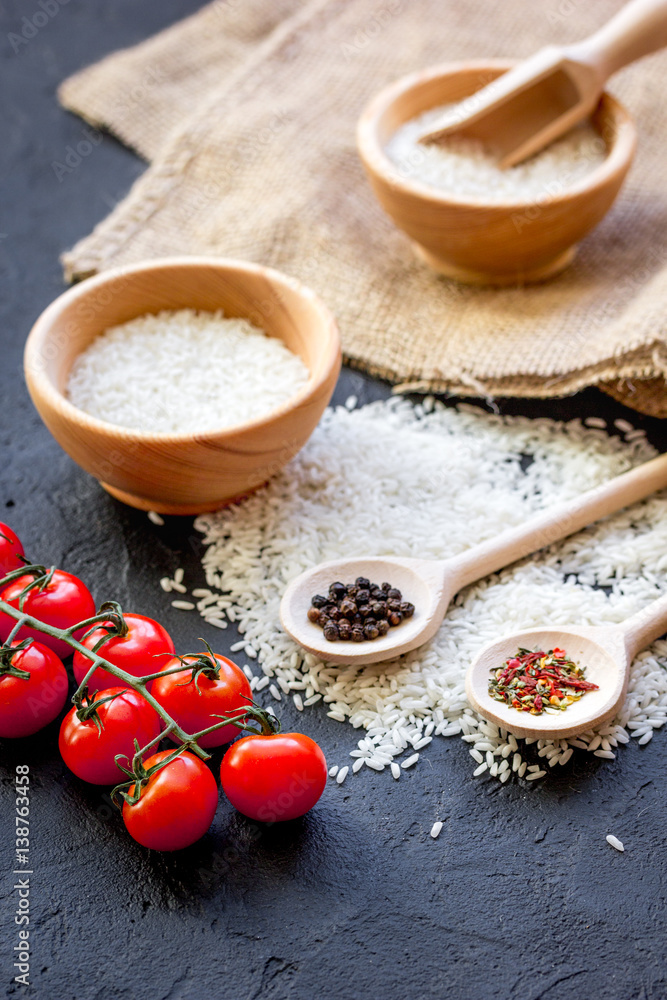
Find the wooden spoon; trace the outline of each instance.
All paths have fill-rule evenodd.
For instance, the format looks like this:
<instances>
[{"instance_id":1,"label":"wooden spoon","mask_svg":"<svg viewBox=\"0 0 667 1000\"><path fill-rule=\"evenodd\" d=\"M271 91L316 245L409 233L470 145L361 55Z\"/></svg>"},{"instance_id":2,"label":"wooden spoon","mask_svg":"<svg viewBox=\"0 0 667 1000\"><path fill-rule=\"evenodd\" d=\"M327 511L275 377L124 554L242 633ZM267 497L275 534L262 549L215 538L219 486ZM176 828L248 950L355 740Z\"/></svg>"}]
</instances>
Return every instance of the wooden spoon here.
<instances>
[{"instance_id":1,"label":"wooden spoon","mask_svg":"<svg viewBox=\"0 0 667 1000\"><path fill-rule=\"evenodd\" d=\"M667 625L667 594L619 625L550 627L533 628L503 638L486 647L467 671L466 690L471 706L488 720L520 737L555 739L573 736L590 729L614 717L624 703L632 662L637 654L666 631ZM495 700L488 694L488 683L491 670L502 665L507 658L516 654L519 648L532 650L561 648L578 665L586 668L586 679L598 685L599 689L587 692L564 711L534 716Z\"/></svg>"},{"instance_id":2,"label":"wooden spoon","mask_svg":"<svg viewBox=\"0 0 667 1000\"><path fill-rule=\"evenodd\" d=\"M667 486L667 457L666 453L568 502L555 505L525 522L452 558L443 561L396 557L361 557L322 563L301 574L288 585L281 602L280 615L284 629L299 644L322 659L334 663L367 664L395 657L423 644L438 631L452 597L463 587L579 530L593 522ZM348 641L331 642L325 639L321 628L306 617L315 593L326 593L334 581L351 582L358 576L364 576L379 584L386 580L401 590L405 599L415 605L415 614L383 637L359 643Z\"/></svg>"},{"instance_id":3,"label":"wooden spoon","mask_svg":"<svg viewBox=\"0 0 667 1000\"><path fill-rule=\"evenodd\" d=\"M667 0L632 0L604 27L584 41L565 47L548 46L467 99L459 109L443 113L442 121L419 138L422 143L436 143L455 135L479 140L497 156L501 168L511 167L533 155L566 132L594 110L608 78L624 66L667 45Z\"/></svg>"}]
</instances>

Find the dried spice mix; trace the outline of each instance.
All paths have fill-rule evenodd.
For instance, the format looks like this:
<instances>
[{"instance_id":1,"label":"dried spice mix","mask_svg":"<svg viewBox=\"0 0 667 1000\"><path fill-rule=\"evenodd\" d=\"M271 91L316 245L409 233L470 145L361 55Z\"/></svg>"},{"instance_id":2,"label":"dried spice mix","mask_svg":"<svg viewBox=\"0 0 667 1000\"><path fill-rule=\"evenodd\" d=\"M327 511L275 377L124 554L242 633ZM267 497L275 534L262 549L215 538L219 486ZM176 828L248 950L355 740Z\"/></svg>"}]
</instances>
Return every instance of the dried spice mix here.
<instances>
[{"instance_id":1,"label":"dried spice mix","mask_svg":"<svg viewBox=\"0 0 667 1000\"><path fill-rule=\"evenodd\" d=\"M598 689L598 685L584 679L585 668L580 667L568 657L564 650L557 648L547 651L530 651L519 647L517 655L506 660L501 667L492 669L488 687L491 697L519 710L538 715L548 712L562 711L588 691Z\"/></svg>"}]
</instances>

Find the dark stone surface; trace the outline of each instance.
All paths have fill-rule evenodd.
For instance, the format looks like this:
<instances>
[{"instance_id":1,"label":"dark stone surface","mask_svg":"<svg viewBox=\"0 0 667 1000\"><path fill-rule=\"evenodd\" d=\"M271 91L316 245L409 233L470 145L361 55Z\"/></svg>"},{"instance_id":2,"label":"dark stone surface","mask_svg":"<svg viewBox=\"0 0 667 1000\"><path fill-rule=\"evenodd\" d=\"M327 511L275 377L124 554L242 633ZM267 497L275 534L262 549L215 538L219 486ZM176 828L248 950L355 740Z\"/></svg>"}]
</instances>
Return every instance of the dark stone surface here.
<instances>
[{"instance_id":1,"label":"dark stone surface","mask_svg":"<svg viewBox=\"0 0 667 1000\"><path fill-rule=\"evenodd\" d=\"M0 978L7 996L20 997L26 989L12 982L15 896L10 847L14 822L11 784L16 764L28 763L32 779L31 990L24 995L59 1000L198 1000L211 997L355 1000L361 997L481 1000L590 1000L662 1000L667 994L664 828L667 743L662 733L648 747L628 746L613 763L578 757L545 784L528 788L471 780L471 760L461 740L435 741L414 773L406 771L399 782L367 770L341 788L329 784L319 806L302 821L261 829L221 802L212 830L199 844L175 856L151 854L130 840L104 793L71 777L57 756L55 723L36 738L1 744L0 777L3 785ZM71 0L16 54L7 36L21 31L21 18L40 9L36 0L0 0L2 71L0 303L2 350L0 513L21 535L32 554L83 576L99 601L109 597L162 620L185 650L204 629L197 617L174 611L156 581L182 564L192 586L201 580L200 544L189 519L170 519L163 529L111 499L61 452L40 423L23 387L20 370L23 341L34 318L63 287L57 255L93 227L143 170L141 161L108 137L75 172L58 181L51 164L81 138L82 122L59 109L53 92L61 78L113 49L136 42L197 7L191 0L136 4L136 0ZM302 716L283 704L283 722L305 728L337 762L354 743L354 734L315 709ZM504 410L532 415L628 414L594 390L573 399L547 403L504 403ZM336 394L342 400L353 390L362 401L387 394L387 387L346 371ZM629 415L664 448L666 435L660 424ZM624 839L626 854L616 854L604 841L609 831ZM221 652L236 638L208 629ZM427 836L436 816L445 821L439 841Z\"/></svg>"}]
</instances>

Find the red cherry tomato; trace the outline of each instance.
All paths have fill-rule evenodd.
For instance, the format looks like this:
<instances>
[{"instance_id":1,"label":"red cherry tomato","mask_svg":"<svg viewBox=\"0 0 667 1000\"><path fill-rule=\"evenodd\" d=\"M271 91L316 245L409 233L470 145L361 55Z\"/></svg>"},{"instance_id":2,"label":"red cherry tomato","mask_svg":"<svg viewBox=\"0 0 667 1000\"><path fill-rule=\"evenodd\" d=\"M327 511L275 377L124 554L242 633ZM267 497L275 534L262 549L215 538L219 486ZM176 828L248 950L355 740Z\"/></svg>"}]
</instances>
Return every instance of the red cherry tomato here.
<instances>
[{"instance_id":1,"label":"red cherry tomato","mask_svg":"<svg viewBox=\"0 0 667 1000\"><path fill-rule=\"evenodd\" d=\"M193 670L187 669L156 679L153 683L152 694L186 733L193 734L222 721L214 716L237 714L252 702L252 693L248 680L240 668L230 660L222 656L216 655L219 678L200 673L194 683L191 679ZM229 742L240 733L236 725L228 725L200 738L197 743L204 748L216 747ZM178 665L179 659L175 658L164 665L164 670ZM186 662L196 662L199 658L193 655L185 657Z\"/></svg>"},{"instance_id":2,"label":"red cherry tomato","mask_svg":"<svg viewBox=\"0 0 667 1000\"><path fill-rule=\"evenodd\" d=\"M10 657L11 666L30 673L29 679L0 673L0 737L21 737L34 734L54 720L59 714L65 703L68 690L68 680L66 671L61 661L52 650L38 642L33 642L26 648L18 651ZM19 640L14 640L12 645L17 647Z\"/></svg>"},{"instance_id":3,"label":"red cherry tomato","mask_svg":"<svg viewBox=\"0 0 667 1000\"><path fill-rule=\"evenodd\" d=\"M323 753L318 744L305 735L296 733L281 733L272 735L253 735L242 738L231 746L223 758L220 775L223 790L232 804L237 810L250 818L266 822L289 820L305 814L319 800L327 781L327 764Z\"/></svg>"},{"instance_id":4,"label":"red cherry tomato","mask_svg":"<svg viewBox=\"0 0 667 1000\"><path fill-rule=\"evenodd\" d=\"M81 580L69 573L56 569L46 587L41 590L36 587L29 591L23 603L23 611L45 623L61 629L69 628L78 622L94 616L95 606L92 596ZM71 647L63 641L55 639L36 630L25 627L20 630L18 638L32 637L42 644L47 646L63 659L71 653ZM24 575L7 584L0 592L0 599L18 609L21 592L26 586L34 581L34 576ZM0 612L0 641L5 642L16 622L10 616Z\"/></svg>"},{"instance_id":5,"label":"red cherry tomato","mask_svg":"<svg viewBox=\"0 0 667 1000\"><path fill-rule=\"evenodd\" d=\"M143 789L139 801L134 805L124 802L122 812L124 823L131 836L143 846L162 851L179 850L192 844L203 836L210 827L217 807L218 789L212 773L198 757L186 751L150 777ZM143 761L147 770L174 751L163 751ZM134 786L130 786L129 793L134 792Z\"/></svg>"},{"instance_id":6,"label":"red cherry tomato","mask_svg":"<svg viewBox=\"0 0 667 1000\"><path fill-rule=\"evenodd\" d=\"M160 733L161 720L155 711L138 692L118 686L100 692L92 701L116 694L115 698L101 704L97 710L101 725L99 729L92 718L82 721L77 717L77 709L73 708L63 719L59 737L59 750L67 767L81 779L94 784L117 784L123 780L123 773L115 763L115 755L124 754L127 759L120 762L126 767L130 767L135 750L134 739L138 740L140 748L146 745Z\"/></svg>"},{"instance_id":7,"label":"red cherry tomato","mask_svg":"<svg viewBox=\"0 0 667 1000\"><path fill-rule=\"evenodd\" d=\"M7 525L0 521L0 577L4 576L10 572L24 565L23 561L18 557L24 554L23 547L20 540L13 530Z\"/></svg>"},{"instance_id":8,"label":"red cherry tomato","mask_svg":"<svg viewBox=\"0 0 667 1000\"><path fill-rule=\"evenodd\" d=\"M125 637L115 636L107 640L99 650L100 655L118 667L137 677L154 673L164 668L165 658L173 656L175 649L173 641L167 631L158 622L139 614L127 613L123 616L129 631ZM121 683L118 679L102 668L98 668L93 675L88 686L90 693ZM91 665L91 661L78 651L74 651L73 670L78 684L80 684ZM91 649L105 633L105 629L99 627L81 642L86 648ZM148 689L153 685L149 682Z\"/></svg>"}]
</instances>

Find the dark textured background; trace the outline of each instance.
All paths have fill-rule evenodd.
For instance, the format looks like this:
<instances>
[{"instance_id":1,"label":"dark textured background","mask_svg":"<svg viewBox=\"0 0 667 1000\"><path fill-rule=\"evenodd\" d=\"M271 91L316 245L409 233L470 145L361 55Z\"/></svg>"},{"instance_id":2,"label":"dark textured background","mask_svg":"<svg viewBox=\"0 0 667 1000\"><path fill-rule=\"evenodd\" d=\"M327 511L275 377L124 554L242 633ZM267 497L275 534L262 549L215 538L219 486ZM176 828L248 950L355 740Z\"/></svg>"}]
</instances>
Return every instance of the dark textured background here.
<instances>
[{"instance_id":1,"label":"dark textured background","mask_svg":"<svg viewBox=\"0 0 667 1000\"><path fill-rule=\"evenodd\" d=\"M0 744L3 789L0 976L8 996L32 995L51 1000L199 1000L203 998L332 998L554 1000L660 1000L667 996L664 828L667 740L663 732L646 747L623 747L614 763L578 756L544 783L524 786L471 779L472 761L460 739L434 741L414 772L404 772L399 783L367 769L340 788L330 782L317 808L303 820L264 829L244 820L222 800L211 831L199 844L174 856L151 854L130 840L104 793L71 777L57 757L55 723L36 738ZM189 519L169 519L165 528L154 527L144 515L114 502L63 454L42 426L24 390L20 368L23 342L34 318L63 288L58 255L104 216L144 168L138 159L108 136L75 171L58 181L52 166L82 137L83 124L57 107L54 88L65 76L113 49L135 43L198 7L194 1L71 0L15 55L7 34L21 31L21 18L40 9L36 0L0 0L2 79L0 259L1 410L0 515L18 531L33 557L82 575L99 601L111 597L165 622L183 651L204 631L223 653L235 637L207 628L196 616L173 611L157 580L182 564L189 586L201 585L200 546ZM12 778L17 763L29 763L32 777L32 982L29 992L12 982L13 909L10 840L13 830ZM662 425L627 413L593 390L569 401L503 405L507 413L626 416L648 429L654 444L666 446ZM327 719L320 707L302 715L282 704L283 723L304 727L339 764L356 741L352 730ZM387 395L387 387L346 371L336 398L356 392L362 401ZM625 841L626 854L617 854L604 841L610 831ZM427 835L436 817L445 821L437 842Z\"/></svg>"}]
</instances>

